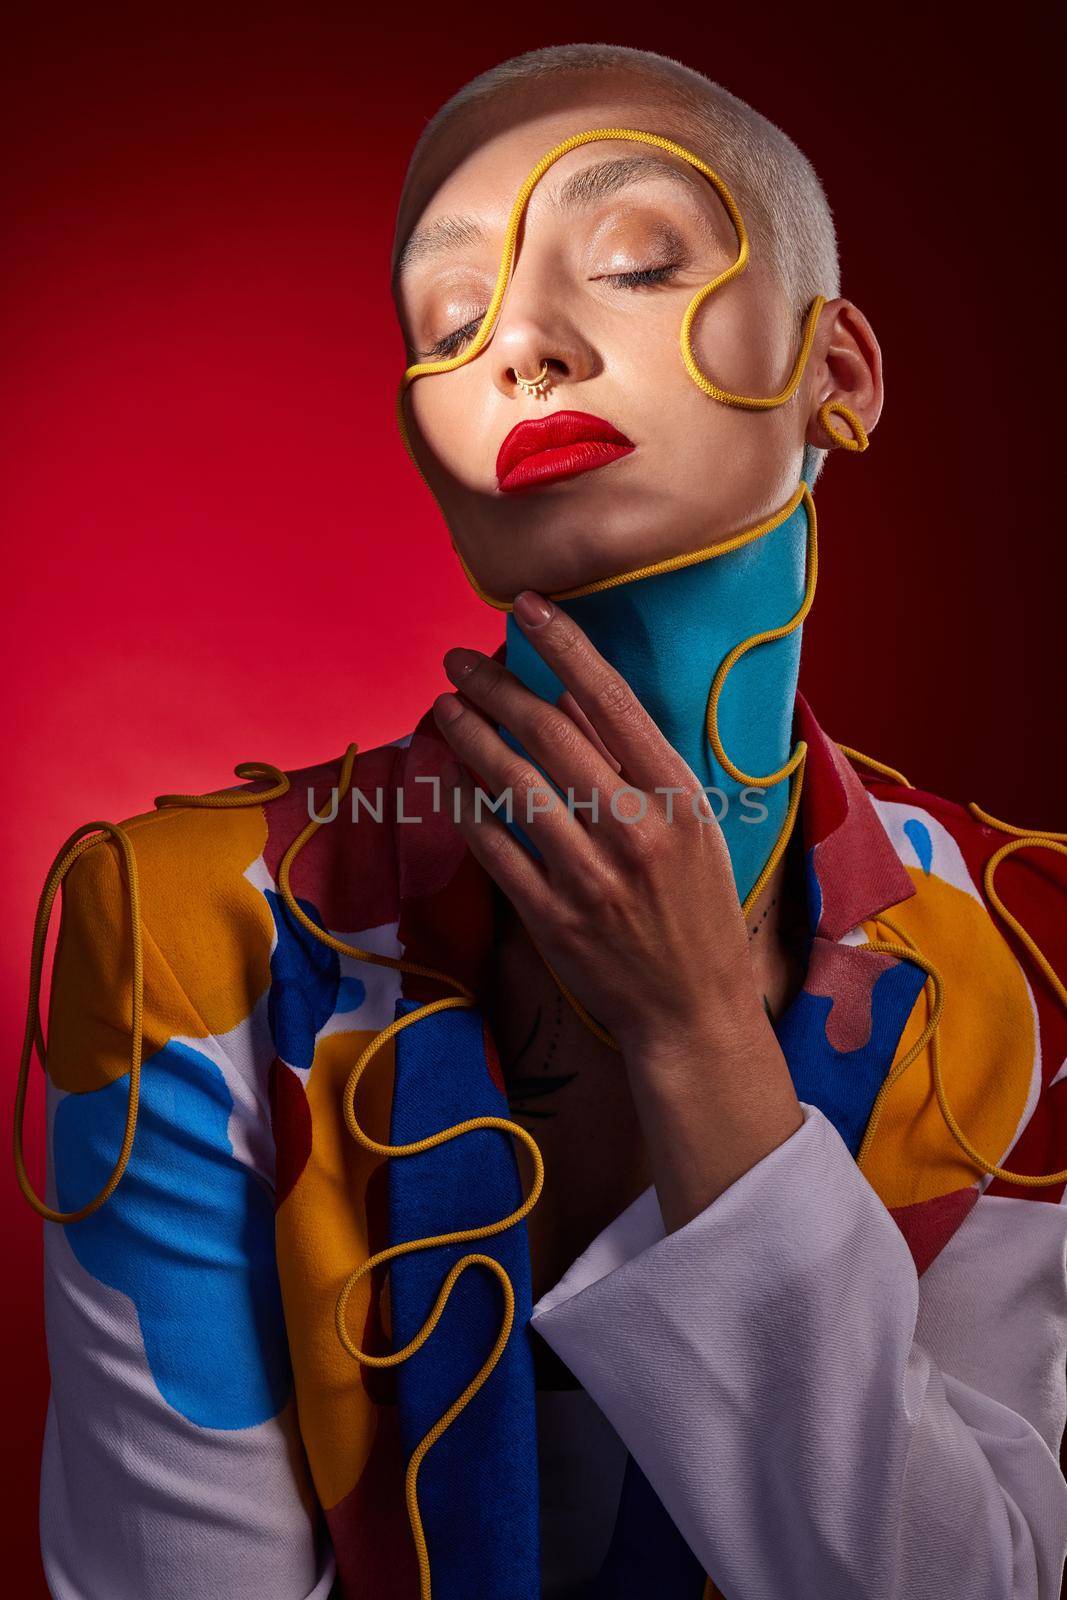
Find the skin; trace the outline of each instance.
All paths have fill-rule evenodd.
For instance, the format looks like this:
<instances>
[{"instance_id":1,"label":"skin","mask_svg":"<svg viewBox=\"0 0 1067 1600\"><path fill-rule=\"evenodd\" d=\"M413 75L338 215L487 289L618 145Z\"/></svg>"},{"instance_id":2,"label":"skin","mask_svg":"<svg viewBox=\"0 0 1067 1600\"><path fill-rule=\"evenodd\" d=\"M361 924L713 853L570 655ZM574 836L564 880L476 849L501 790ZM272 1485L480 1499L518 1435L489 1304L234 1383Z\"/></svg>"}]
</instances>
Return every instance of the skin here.
<instances>
[{"instance_id":1,"label":"skin","mask_svg":"<svg viewBox=\"0 0 1067 1600\"><path fill-rule=\"evenodd\" d=\"M512 277L489 344L466 366L414 382L406 399L413 449L445 515L453 542L489 593L515 601L515 619L569 691L561 706L547 707L497 661L461 647L445 654L445 671L462 692L437 697L434 716L456 759L457 819L468 843L541 953L618 1044L667 1231L681 1227L800 1126L803 1118L764 996L782 994L789 957L782 939L788 852L748 921L768 932L757 954L736 896L727 848L717 825L676 804L672 823L656 786L700 787L625 682L549 594L729 536L779 509L797 486L805 443L833 447L815 414L824 399L842 400L872 431L882 405L881 358L870 325L852 302L838 298L824 307L803 381L789 404L758 414L715 403L691 382L678 356L678 326L687 302L736 254L730 220L712 187L686 161L620 141L599 141L562 156L532 191ZM405 184L396 241L444 215L476 216L489 237L411 264L395 287L409 361L460 353L462 342L428 351L460 327L472 337L495 281L507 215L523 179L546 150L576 131L599 126L637 127L665 134L717 166L715 151L695 145L691 124L658 88L630 78L562 78L547 91L513 93L439 138ZM759 259L704 306L692 343L700 367L726 387L753 395L778 392L795 359L799 320L775 274ZM638 446L628 456L577 478L515 494L500 492L494 466L500 442L517 421L566 407L605 416ZM562 788L609 797L624 781L647 793L647 810L639 822L623 823L604 807L595 826L560 806L538 813L527 829L544 858L537 863L489 811L476 816L472 772L491 793L510 785L525 820L524 792L541 779L495 732L503 722ZM684 189L661 177L613 192L564 217L549 196L576 170L638 151L692 176ZM555 380L546 398L522 395L514 374L534 375L544 359ZM662 282L634 289L610 276L678 263Z\"/></svg>"}]
</instances>

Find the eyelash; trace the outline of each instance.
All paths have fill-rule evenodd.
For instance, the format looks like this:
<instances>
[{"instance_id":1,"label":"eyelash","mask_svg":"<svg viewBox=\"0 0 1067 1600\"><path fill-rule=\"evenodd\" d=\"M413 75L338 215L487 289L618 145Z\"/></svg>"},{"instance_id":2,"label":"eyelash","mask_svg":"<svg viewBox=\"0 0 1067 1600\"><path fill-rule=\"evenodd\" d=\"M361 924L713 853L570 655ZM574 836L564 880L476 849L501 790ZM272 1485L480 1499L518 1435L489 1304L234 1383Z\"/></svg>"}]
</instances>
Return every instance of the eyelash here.
<instances>
[{"instance_id":1,"label":"eyelash","mask_svg":"<svg viewBox=\"0 0 1067 1600\"><path fill-rule=\"evenodd\" d=\"M639 269L620 274L606 275L603 280L628 289L655 287L668 282L681 266L681 262L670 262L658 267ZM423 360L446 360L473 337L483 317L479 317L444 337L421 356Z\"/></svg>"}]
</instances>

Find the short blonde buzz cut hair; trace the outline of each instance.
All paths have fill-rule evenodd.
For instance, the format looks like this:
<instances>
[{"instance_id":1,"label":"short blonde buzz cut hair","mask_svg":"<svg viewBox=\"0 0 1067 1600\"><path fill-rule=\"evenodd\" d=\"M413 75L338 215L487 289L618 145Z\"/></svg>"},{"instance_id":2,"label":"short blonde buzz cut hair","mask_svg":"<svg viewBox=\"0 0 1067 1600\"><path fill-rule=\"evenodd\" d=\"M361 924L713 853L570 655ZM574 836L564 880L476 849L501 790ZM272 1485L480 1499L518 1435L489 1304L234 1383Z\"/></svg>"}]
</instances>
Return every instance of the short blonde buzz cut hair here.
<instances>
[{"instance_id":1,"label":"short blonde buzz cut hair","mask_svg":"<svg viewBox=\"0 0 1067 1600\"><path fill-rule=\"evenodd\" d=\"M694 139L677 138L709 161L725 180L744 216L754 256L770 265L783 286L799 329L814 297L821 294L830 300L840 295L840 267L834 218L822 184L809 159L780 127L717 82L670 56L615 43L580 43L543 46L506 59L469 80L438 109L421 131L409 161L405 193L441 132L470 119L476 123L479 109L521 85L579 75L629 77L637 88L679 109L695 131ZM813 485L827 452L808 446L805 453L805 478ZM398 236L394 248L394 264L403 242Z\"/></svg>"},{"instance_id":2,"label":"short blonde buzz cut hair","mask_svg":"<svg viewBox=\"0 0 1067 1600\"><path fill-rule=\"evenodd\" d=\"M424 127L411 155L412 170L440 132L484 103L521 84L569 73L624 73L635 77L655 95L670 99L688 115L701 136L695 148L722 174L740 206L756 252L772 263L800 320L818 293L831 300L840 293L838 249L832 213L821 182L810 161L782 129L724 87L673 58L650 51L604 43L549 45L509 58L474 77L445 102Z\"/></svg>"}]
</instances>

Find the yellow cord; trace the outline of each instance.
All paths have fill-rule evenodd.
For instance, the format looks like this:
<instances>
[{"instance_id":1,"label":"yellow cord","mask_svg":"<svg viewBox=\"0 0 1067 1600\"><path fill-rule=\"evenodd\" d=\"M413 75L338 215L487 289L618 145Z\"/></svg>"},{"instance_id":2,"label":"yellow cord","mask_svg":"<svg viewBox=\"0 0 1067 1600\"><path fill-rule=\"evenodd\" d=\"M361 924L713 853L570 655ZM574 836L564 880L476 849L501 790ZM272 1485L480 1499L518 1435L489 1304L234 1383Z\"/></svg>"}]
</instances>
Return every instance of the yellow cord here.
<instances>
[{"instance_id":1,"label":"yellow cord","mask_svg":"<svg viewBox=\"0 0 1067 1600\"><path fill-rule=\"evenodd\" d=\"M466 1254L452 1267L421 1330L403 1349L381 1357L362 1351L352 1340L347 1327L347 1304L357 1282L378 1266L404 1254L441 1245L489 1237L514 1225L535 1206L542 1190L544 1170L540 1151L532 1136L518 1124L504 1117L477 1116L405 1145L384 1144L372 1138L359 1124L355 1110L355 1092L368 1064L388 1040L416 1022L445 1009L475 1007L477 998L466 985L438 970L348 944L319 928L298 905L289 881L294 858L323 823L313 818L288 848L279 867L278 887L291 914L316 938L338 953L450 984L458 993L422 1005L379 1031L361 1053L349 1073L343 1094L344 1121L352 1137L367 1150L389 1158L420 1153L477 1129L495 1128L518 1137L530 1151L534 1166L534 1182L523 1204L508 1216L482 1226L404 1242L374 1254L347 1275L336 1301L335 1322L340 1342L351 1357L359 1363L377 1367L396 1366L410 1357L431 1334L461 1273L474 1265L493 1272L501 1281L505 1303L503 1321L495 1345L474 1379L418 1444L409 1461L405 1484L406 1503L418 1560L422 1600L429 1600L431 1589L429 1557L418 1504L416 1483L419 1467L428 1450L487 1380L506 1346L514 1319L514 1291L506 1271L493 1257L480 1253ZM339 774L338 803L349 792L357 746L349 745Z\"/></svg>"},{"instance_id":2,"label":"yellow cord","mask_svg":"<svg viewBox=\"0 0 1067 1600\"><path fill-rule=\"evenodd\" d=\"M996 869L1008 855L1025 848L1044 848L1067 856L1067 832L1019 828L995 818L971 801L968 808L977 818L988 826L1013 836L1013 840L1000 847L986 863L983 878L985 890L997 913L1012 930L1029 951L1063 1006L1067 1009L1067 988L1037 944L1003 903L996 891L994 883Z\"/></svg>"},{"instance_id":3,"label":"yellow cord","mask_svg":"<svg viewBox=\"0 0 1067 1600\"><path fill-rule=\"evenodd\" d=\"M32 1208L46 1220L67 1225L97 1212L114 1191L126 1169L132 1151L138 1115L143 1032L143 947L138 869L128 833L119 825L104 820L81 825L62 845L47 874L38 903L31 946L29 995L14 1107L14 1161L19 1187ZM55 898L65 877L79 857L99 841L94 834L114 837L122 858L130 918L132 953L131 1046L130 1083L124 1139L115 1166L105 1185L93 1199L75 1211L61 1212L47 1205L34 1191L26 1170L24 1156L24 1117L30 1070L35 1047L41 1066L45 1068L47 1054L40 1014L40 994L48 929ZM205 796L161 796L155 805L177 804L210 808L259 805L289 790L289 778L270 763L246 762L236 766L234 775L251 780L271 778L274 786L268 791L221 791Z\"/></svg>"},{"instance_id":4,"label":"yellow cord","mask_svg":"<svg viewBox=\"0 0 1067 1600\"><path fill-rule=\"evenodd\" d=\"M836 443L849 451L863 453L869 446L869 438L861 420L855 412L844 403L827 400L818 409L818 418L825 430ZM842 433L832 425L831 418L835 414L842 416L852 429L851 436Z\"/></svg>"},{"instance_id":5,"label":"yellow cord","mask_svg":"<svg viewBox=\"0 0 1067 1600\"><path fill-rule=\"evenodd\" d=\"M1041 1187L1067 1181L1067 1169L1046 1175L1016 1173L982 1156L970 1142L959 1125L948 1103L941 1075L937 1032L944 1004L944 981L936 965L922 956L908 934L883 912L877 919L896 935L899 943L879 940L870 941L861 948L893 955L916 964L928 974L929 1019L920 1037L887 1076L877 1096L856 1161L861 1165L871 1143L889 1091L903 1073L929 1044L933 1082L941 1113L953 1137L969 1157L983 1172L1007 1182L1026 1187ZM1034 953L1039 954L1033 941L1019 928L1020 935ZM1062 1000L1063 987L1052 973L1053 981ZM1052 845L1066 853L1067 845ZM1040 958L1050 975L1052 969Z\"/></svg>"},{"instance_id":6,"label":"yellow cord","mask_svg":"<svg viewBox=\"0 0 1067 1600\"><path fill-rule=\"evenodd\" d=\"M128 1164L137 1122L143 1026L143 961L138 874L130 840L120 825L88 823L66 841L47 876L36 916L31 961L30 997L15 1106L15 1162L21 1190L40 1215L54 1222L74 1222L98 1209L114 1191ZM22 1145L24 1105L34 1044L44 1066L46 1053L38 1008L47 928L56 893L68 870L101 831L115 837L125 867L133 950L130 1089L125 1135L117 1164L100 1194L77 1211L61 1213L43 1204L26 1177ZM381 1367L398 1365L420 1348L433 1331L462 1272L476 1265L497 1275L504 1295L504 1315L495 1345L475 1378L419 1443L408 1465L405 1487L407 1508L418 1558L421 1600L431 1600L430 1562L418 1504L416 1475L428 1450L484 1384L507 1345L514 1320L514 1291L506 1271L492 1256L472 1252L453 1265L421 1330L402 1350L378 1357L358 1349L347 1330L347 1308L354 1286L375 1267L407 1252L496 1235L521 1220L538 1201L543 1185L544 1165L534 1137L511 1119L480 1115L406 1145L381 1144L361 1128L353 1104L359 1081L376 1053L405 1027L444 1009L475 1007L477 998L465 984L435 969L351 945L320 928L299 906L290 885L291 864L322 822L313 818L288 848L279 869L278 887L290 913L314 938L341 954L442 982L458 992L420 1006L378 1032L351 1068L343 1094L344 1121L352 1137L370 1152L387 1157L420 1153L476 1129L493 1128L516 1135L533 1156L534 1182L521 1207L497 1222L391 1246L358 1265L344 1280L335 1303L338 1340L357 1363ZM685 369L701 390L720 403L755 411L784 404L795 394L809 356L824 296L812 302L791 377L775 396L744 396L719 388L698 366L689 343L693 319L704 300L745 269L750 256L742 217L723 180L701 159L670 140L634 129L598 129L574 136L551 149L525 179L507 224L504 252L490 304L470 346L456 358L413 365L403 375L397 397L397 419L407 451L423 480L408 437L402 397L415 377L452 370L474 358L485 345L503 299L522 215L535 183L562 154L597 139L628 139L662 148L694 164L714 185L733 223L739 246L734 264L695 294L683 317L680 340ZM727 756L718 733L718 701L730 669L749 649L785 636L799 625L811 607L817 580L817 527L811 492L803 482L787 505L772 518L726 541L555 594L554 599L573 597L726 553L778 527L804 499L809 521L807 573L803 603L789 623L744 639L720 664L708 695L707 732L718 761L738 782L765 788L792 778L787 815L778 840L741 910L746 917L776 868L797 822L807 746L801 741L781 769L762 777L745 774ZM875 1103L858 1159L866 1153L890 1088L929 1043L937 1100L953 1136L983 1170L1013 1183L1036 1186L1067 1180L1067 1171L1046 1176L1015 1174L985 1161L966 1140L945 1099L936 1049L944 986L938 971L895 924L881 916L900 942L872 941L865 947L914 962L928 973L930 1017L920 1037L887 1077ZM991 883L996 866L1009 852L1026 847L1052 848L1067 854L1064 836L1014 829L971 807L978 817L1017 836L986 865L986 887L992 903L1033 953L1062 1002L1065 988L1033 941L1000 902ZM237 776L274 780L269 791L160 796L155 804L222 808L267 803L288 791L289 778L269 764L245 763L235 769ZM825 429L847 450L863 451L869 442L859 418L846 406L826 401L818 413ZM539 952L559 987L587 1028L611 1048L619 1049ZM844 755L910 787L900 773L842 745ZM357 746L351 743L341 764L339 800L350 788ZM484 592L457 549L465 575L483 601L505 612L512 606ZM850 438L831 427L830 415L841 414L853 430ZM718 1594L709 1575L704 1600Z\"/></svg>"},{"instance_id":7,"label":"yellow cord","mask_svg":"<svg viewBox=\"0 0 1067 1600\"><path fill-rule=\"evenodd\" d=\"M138 1111L143 1027L143 955L138 878L135 859L127 834L120 826L104 821L88 823L77 829L62 845L48 873L38 904L32 940L28 1003L14 1107L14 1161L19 1188L34 1210L46 1220L59 1223L74 1223L98 1210L115 1190L127 1166L133 1145ZM76 1210L64 1212L53 1209L36 1194L29 1179L24 1160L24 1116L30 1069L35 1046L43 1068L46 1056L39 1006L46 940L53 904L61 882L76 860L97 842L100 832L115 837L123 860L130 916L133 957L130 1082L125 1132L118 1160L105 1185L91 1201Z\"/></svg>"},{"instance_id":8,"label":"yellow cord","mask_svg":"<svg viewBox=\"0 0 1067 1600\"><path fill-rule=\"evenodd\" d=\"M791 374L784 387L772 396L745 396L722 388L705 375L696 360L690 338L693 321L702 302L746 269L750 256L749 240L741 213L724 179L698 156L670 139L638 129L605 128L586 131L563 140L547 152L527 175L513 204L506 227L502 257L489 305L471 342L457 356L412 364L402 374L396 398L396 419L406 451L424 483L432 490L415 457L404 412L404 396L411 383L419 377L453 371L475 358L487 342L501 306L513 264L519 228L532 190L547 170L565 154L588 143L606 140L625 140L659 148L690 163L711 182L730 218L737 241L737 254L732 264L694 294L683 316L680 331L680 347L683 362L692 381L711 398L729 406L754 411L772 409L787 403L797 391L810 354L825 298L817 295L808 310L800 345ZM453 539L453 547L470 585L484 602L500 610L511 610L511 602L494 598L483 589ZM641 568L610 579L560 592L555 598L574 597L639 575ZM864 431L852 412L847 415L858 436ZM854 440L835 434L850 449L862 448ZM703 551L678 561L701 559Z\"/></svg>"},{"instance_id":9,"label":"yellow cord","mask_svg":"<svg viewBox=\"0 0 1067 1600\"><path fill-rule=\"evenodd\" d=\"M903 787L910 788L914 787L904 775L895 769L870 757L855 749L839 743L837 747L851 762L860 764L878 773Z\"/></svg>"}]
</instances>

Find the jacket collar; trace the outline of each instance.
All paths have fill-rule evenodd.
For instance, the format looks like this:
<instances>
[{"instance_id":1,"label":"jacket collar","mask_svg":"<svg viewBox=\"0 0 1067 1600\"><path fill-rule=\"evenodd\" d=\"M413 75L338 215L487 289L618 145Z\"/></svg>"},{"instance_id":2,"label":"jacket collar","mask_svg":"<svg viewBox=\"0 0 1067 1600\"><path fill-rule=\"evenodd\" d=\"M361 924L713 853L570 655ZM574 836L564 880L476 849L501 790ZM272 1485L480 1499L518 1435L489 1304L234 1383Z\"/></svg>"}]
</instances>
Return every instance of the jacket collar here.
<instances>
[{"instance_id":1,"label":"jacket collar","mask_svg":"<svg viewBox=\"0 0 1067 1600\"><path fill-rule=\"evenodd\" d=\"M899 858L860 779L847 758L821 728L805 697L797 692L794 716L794 741L803 740L807 746L799 816L806 859L809 925L814 936L836 941L869 918L915 894L915 886Z\"/></svg>"}]
</instances>

